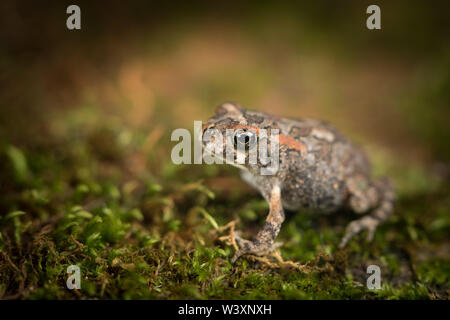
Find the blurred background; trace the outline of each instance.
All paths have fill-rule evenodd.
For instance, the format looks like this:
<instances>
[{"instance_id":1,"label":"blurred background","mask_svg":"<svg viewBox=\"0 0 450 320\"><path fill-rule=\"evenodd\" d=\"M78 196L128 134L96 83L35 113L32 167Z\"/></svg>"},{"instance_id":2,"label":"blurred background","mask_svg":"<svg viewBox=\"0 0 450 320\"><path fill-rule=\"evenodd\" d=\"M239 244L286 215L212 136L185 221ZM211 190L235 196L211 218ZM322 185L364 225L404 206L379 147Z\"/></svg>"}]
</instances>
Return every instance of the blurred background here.
<instances>
[{"instance_id":1,"label":"blurred background","mask_svg":"<svg viewBox=\"0 0 450 320\"><path fill-rule=\"evenodd\" d=\"M57 130L58 123L51 124L54 118L80 110L114 116L131 130L138 128L155 132L154 139L179 127L191 128L193 121L209 118L217 105L227 100L239 102L245 107L295 117L311 116L326 119L356 138L380 145L401 157L407 156L410 161L450 161L449 135L450 71L450 25L448 2L398 1L377 1L381 8L382 30L367 30L366 25L366 9L371 1L321 1L283 4L261 1L255 3L222 1L214 2L181 2L132 1L126 4L120 1L101 2L77 1L82 13L82 30L70 32L65 25L69 1L31 3L26 1L1 1L1 54L0 136L2 141L28 145Z\"/></svg>"},{"instance_id":2,"label":"blurred background","mask_svg":"<svg viewBox=\"0 0 450 320\"><path fill-rule=\"evenodd\" d=\"M250 221L256 219L254 212L264 214L265 204L247 207L248 194L259 200L239 179L236 169L214 166L175 166L170 159L170 152L175 143L170 141L170 133L177 128L193 129L193 120L206 120L223 101L235 101L248 108L290 117L314 117L329 121L368 150L375 165L375 173L389 175L398 185L397 235L391 235L390 246L413 246L415 262L441 256L444 267L436 273L441 285L448 281L450 180L450 7L448 1L306 1L295 3L228 1L3 1L0 6L0 215L13 212L3 220L14 219L15 229L8 225L3 238L15 230L16 241L20 243L19 229L41 233L44 225L76 205L90 210L113 198L120 204L110 203L111 207L139 208L156 238L166 234L157 227L161 218L171 231L189 225L192 205L209 205L208 209L223 224L230 220L236 210ZM381 7L381 30L368 30L366 9L371 3ZM68 30L66 8L75 3L81 8L81 30ZM287 254L303 261L316 257L315 247L306 243L302 251L286 249ZM25 296L22 282L0 288L0 296L6 291L14 297ZM17 209L26 213L23 218L33 221L35 227L18 229ZM287 239L309 229L304 222L288 228ZM219 196L209 202L196 194L188 196L182 194L194 189L211 197L207 187ZM56 246L60 252L75 245L64 237ZM85 244L92 240L87 230L85 236L73 235ZM328 243L338 243L338 234L329 233ZM15 274L17 270L6 267L1 275ZM448 297L448 286L435 297ZM317 234L310 233L311 243L318 241ZM10 244L11 255L15 255L16 246ZM164 200L152 196L160 191ZM239 194L231 197L221 191Z\"/></svg>"}]
</instances>

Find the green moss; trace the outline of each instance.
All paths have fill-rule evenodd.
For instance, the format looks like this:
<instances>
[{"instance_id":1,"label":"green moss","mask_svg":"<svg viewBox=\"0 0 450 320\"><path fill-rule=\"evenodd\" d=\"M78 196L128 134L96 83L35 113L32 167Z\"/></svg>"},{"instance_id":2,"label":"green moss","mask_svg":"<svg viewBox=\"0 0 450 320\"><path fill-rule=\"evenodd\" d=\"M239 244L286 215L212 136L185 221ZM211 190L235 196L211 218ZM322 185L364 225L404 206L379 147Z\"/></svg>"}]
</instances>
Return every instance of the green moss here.
<instances>
[{"instance_id":1,"label":"green moss","mask_svg":"<svg viewBox=\"0 0 450 320\"><path fill-rule=\"evenodd\" d=\"M1 171L14 166L18 179L7 182L16 200L3 198L1 206L10 209L0 219L0 243L1 249L0 280L3 297L14 296L31 299L77 299L81 298L166 299L182 298L195 299L405 299L448 298L449 259L430 256L417 264L417 258L423 259L420 249L423 245L446 245L445 238L448 233L448 185L427 176L426 171L407 166L396 170L400 185L415 181L423 185L414 189L402 187L396 216L386 225L379 229L374 243L369 244L357 236L343 252L336 248L348 220L344 214L327 217L291 213L284 225L280 237L284 244L281 252L284 258L307 264L313 269L303 272L285 267L274 268L247 258L240 259L235 265L231 264L232 248L217 240L218 236L227 234L218 231L218 227L239 216L238 228L250 237L263 221L268 206L257 194L247 189L236 194L222 192L219 186L208 186L200 180L209 167L200 167L186 174L182 168L167 164L160 176L146 167L138 174L125 177L122 160L105 160L105 154L92 146L100 142L86 132L85 137L77 138L78 150L61 143L56 151L67 156L64 162L54 161L52 149L43 149L37 154L8 145L9 155ZM382 290L367 290L365 268L370 264L378 264L382 269ZM82 272L82 288L76 293L65 288L67 266L77 264ZM211 178L237 174L232 170L219 168L205 175ZM122 149L121 158L133 157L137 145ZM108 163L112 167L105 173L101 168Z\"/></svg>"}]
</instances>

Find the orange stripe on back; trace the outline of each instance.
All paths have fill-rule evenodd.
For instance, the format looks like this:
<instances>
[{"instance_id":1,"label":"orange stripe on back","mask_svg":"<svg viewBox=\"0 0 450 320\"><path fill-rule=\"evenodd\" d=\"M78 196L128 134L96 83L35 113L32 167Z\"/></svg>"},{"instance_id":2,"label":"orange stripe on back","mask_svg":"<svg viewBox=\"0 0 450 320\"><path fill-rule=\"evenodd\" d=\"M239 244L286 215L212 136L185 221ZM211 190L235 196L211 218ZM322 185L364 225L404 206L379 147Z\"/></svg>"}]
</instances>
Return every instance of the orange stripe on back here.
<instances>
[{"instance_id":1,"label":"orange stripe on back","mask_svg":"<svg viewBox=\"0 0 450 320\"><path fill-rule=\"evenodd\" d=\"M285 145L291 148L304 152L306 152L306 147L300 142L290 137L280 134L279 137L279 141L280 145Z\"/></svg>"},{"instance_id":2,"label":"orange stripe on back","mask_svg":"<svg viewBox=\"0 0 450 320\"><path fill-rule=\"evenodd\" d=\"M295 149L300 151L305 152L307 151L305 145L298 141L290 137L286 136L282 134L279 134L279 141L280 145L285 145L289 148ZM258 134L260 133L260 129L257 127L253 126L241 125L238 124L230 126L230 129L247 129L247 130L251 129L255 130Z\"/></svg>"}]
</instances>

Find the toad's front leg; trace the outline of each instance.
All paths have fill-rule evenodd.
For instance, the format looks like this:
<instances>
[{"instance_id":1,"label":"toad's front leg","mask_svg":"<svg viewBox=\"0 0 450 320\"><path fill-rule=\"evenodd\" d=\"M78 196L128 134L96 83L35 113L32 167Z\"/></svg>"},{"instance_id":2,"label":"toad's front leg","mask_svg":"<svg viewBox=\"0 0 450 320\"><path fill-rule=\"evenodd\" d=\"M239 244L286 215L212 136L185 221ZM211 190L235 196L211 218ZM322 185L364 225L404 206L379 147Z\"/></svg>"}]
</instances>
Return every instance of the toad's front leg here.
<instances>
[{"instance_id":1,"label":"toad's front leg","mask_svg":"<svg viewBox=\"0 0 450 320\"><path fill-rule=\"evenodd\" d=\"M280 231L281 225L285 218L285 217L281 202L281 192L280 187L277 185L272 188L267 198L270 206L270 210L263 227L258 233L254 241L245 240L236 235L235 236L236 240L240 246L240 250L236 252L231 262L234 262L241 256L245 254L252 254L260 256L267 254L279 247L282 243L275 243L274 241Z\"/></svg>"}]
</instances>

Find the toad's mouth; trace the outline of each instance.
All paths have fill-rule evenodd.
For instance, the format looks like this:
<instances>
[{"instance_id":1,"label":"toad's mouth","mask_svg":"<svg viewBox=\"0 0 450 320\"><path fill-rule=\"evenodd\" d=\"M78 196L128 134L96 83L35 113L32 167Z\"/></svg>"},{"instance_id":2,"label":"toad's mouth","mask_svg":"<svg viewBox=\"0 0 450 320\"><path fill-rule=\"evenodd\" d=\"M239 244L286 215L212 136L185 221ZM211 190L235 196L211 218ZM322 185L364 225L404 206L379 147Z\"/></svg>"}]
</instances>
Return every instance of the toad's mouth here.
<instances>
[{"instance_id":1,"label":"toad's mouth","mask_svg":"<svg viewBox=\"0 0 450 320\"><path fill-rule=\"evenodd\" d=\"M248 170L245 166L236 162L236 160L233 154L233 160L231 161L225 157L223 155L223 150L221 155L219 152L219 154L215 152L215 147L213 143L205 143L207 144L203 144L203 150L202 157L204 157L205 153L211 157L213 159L220 160L220 162L219 163L215 161L214 162L214 163L219 164L228 164L238 168L242 170Z\"/></svg>"}]
</instances>

